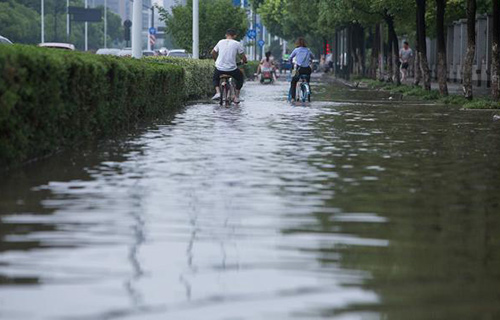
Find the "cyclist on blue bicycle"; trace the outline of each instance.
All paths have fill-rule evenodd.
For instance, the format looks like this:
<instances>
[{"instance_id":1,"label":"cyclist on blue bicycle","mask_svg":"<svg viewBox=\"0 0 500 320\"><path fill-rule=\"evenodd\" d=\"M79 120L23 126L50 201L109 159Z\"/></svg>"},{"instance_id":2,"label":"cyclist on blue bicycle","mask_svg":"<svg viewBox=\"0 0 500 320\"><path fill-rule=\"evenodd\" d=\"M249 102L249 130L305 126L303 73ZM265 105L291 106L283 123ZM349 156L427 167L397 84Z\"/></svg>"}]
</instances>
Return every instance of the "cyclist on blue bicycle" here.
<instances>
[{"instance_id":1,"label":"cyclist on blue bicycle","mask_svg":"<svg viewBox=\"0 0 500 320\"><path fill-rule=\"evenodd\" d=\"M220 40L212 51L212 57L216 60L215 64L216 68L213 75L213 84L216 90L216 93L212 99L217 101L221 97L219 85L220 77L222 75L229 75L234 78L236 82L236 86L234 102L239 104L239 94L244 82L244 78L243 74L237 65L237 57L240 56L243 63L247 62L246 56L244 53L244 49L240 42L235 40L237 35L235 29L228 29L226 32L226 39Z\"/></svg>"},{"instance_id":2,"label":"cyclist on blue bicycle","mask_svg":"<svg viewBox=\"0 0 500 320\"><path fill-rule=\"evenodd\" d=\"M301 37L299 37L296 42L296 47L290 55L289 60L292 64L294 57L296 60L297 69L294 77L292 78L290 90L292 100L294 100L296 96L296 86L301 76L305 76L307 82L310 83L310 76L312 72L311 63L314 58L313 54L307 47L305 39Z\"/></svg>"}]
</instances>

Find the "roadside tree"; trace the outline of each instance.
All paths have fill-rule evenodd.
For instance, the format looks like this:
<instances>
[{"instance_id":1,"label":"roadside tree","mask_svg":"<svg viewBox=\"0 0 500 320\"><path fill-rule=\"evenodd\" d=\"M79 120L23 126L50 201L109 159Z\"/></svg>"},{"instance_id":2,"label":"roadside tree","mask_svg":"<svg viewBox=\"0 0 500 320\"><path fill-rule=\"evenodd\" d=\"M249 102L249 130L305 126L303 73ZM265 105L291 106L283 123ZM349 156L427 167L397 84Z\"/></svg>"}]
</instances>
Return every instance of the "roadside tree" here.
<instances>
[{"instance_id":1,"label":"roadside tree","mask_svg":"<svg viewBox=\"0 0 500 320\"><path fill-rule=\"evenodd\" d=\"M476 0L467 0L467 7L466 11L467 21L467 46L464 69L463 72L463 93L465 98L470 100L473 98L472 81L472 71L474 59L476 48L476 36L475 32L476 18L476 9L477 7Z\"/></svg>"},{"instance_id":2,"label":"roadside tree","mask_svg":"<svg viewBox=\"0 0 500 320\"><path fill-rule=\"evenodd\" d=\"M500 100L500 0L493 0L493 11L492 9L493 17L492 44L492 70L491 77L492 97L496 100Z\"/></svg>"},{"instance_id":3,"label":"roadside tree","mask_svg":"<svg viewBox=\"0 0 500 320\"><path fill-rule=\"evenodd\" d=\"M199 1L199 40L200 57L208 58L211 51L218 41L223 38L227 29L234 28L241 38L245 35L247 28L247 17L244 9L234 6L230 0L214 0L210 1ZM173 7L171 14L163 8L159 8L161 20L165 21L167 31L173 38L175 45L192 52L192 1L188 1L187 5L178 5Z\"/></svg>"}]
</instances>

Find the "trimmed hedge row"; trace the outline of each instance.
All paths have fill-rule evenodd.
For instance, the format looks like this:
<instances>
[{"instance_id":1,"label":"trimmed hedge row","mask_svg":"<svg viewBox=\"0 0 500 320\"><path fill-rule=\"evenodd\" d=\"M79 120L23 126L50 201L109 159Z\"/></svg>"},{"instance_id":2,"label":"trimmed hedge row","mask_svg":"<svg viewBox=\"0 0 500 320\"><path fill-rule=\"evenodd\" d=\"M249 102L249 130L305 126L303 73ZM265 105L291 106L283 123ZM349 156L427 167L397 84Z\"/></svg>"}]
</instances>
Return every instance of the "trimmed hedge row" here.
<instances>
[{"instance_id":1,"label":"trimmed hedge row","mask_svg":"<svg viewBox=\"0 0 500 320\"><path fill-rule=\"evenodd\" d=\"M260 63L258 62L260 61L248 61L247 64L245 64L243 68L244 70L245 77L248 79L252 79L254 78L254 74L257 73L257 70Z\"/></svg>"},{"instance_id":2,"label":"trimmed hedge row","mask_svg":"<svg viewBox=\"0 0 500 320\"><path fill-rule=\"evenodd\" d=\"M211 77L206 78L204 66L201 76L197 76L195 81L186 81L196 72L198 64L185 66L185 70L180 66L152 61L106 56L98 56L90 54L18 45L9 46L3 45L0 49L0 169L15 162L21 162L56 151L60 147L67 146L86 138L104 135L114 131L124 129L142 119L160 115L190 98L206 96L210 93L207 89L211 82ZM196 84L197 91L191 89Z\"/></svg>"},{"instance_id":3,"label":"trimmed hedge row","mask_svg":"<svg viewBox=\"0 0 500 320\"><path fill-rule=\"evenodd\" d=\"M195 99L213 94L214 90L211 79L214 71L214 62L211 60L197 60L185 58L163 57L148 57L147 59L154 62L177 65L183 67L185 71L185 83L186 81L185 93L188 99Z\"/></svg>"}]
</instances>

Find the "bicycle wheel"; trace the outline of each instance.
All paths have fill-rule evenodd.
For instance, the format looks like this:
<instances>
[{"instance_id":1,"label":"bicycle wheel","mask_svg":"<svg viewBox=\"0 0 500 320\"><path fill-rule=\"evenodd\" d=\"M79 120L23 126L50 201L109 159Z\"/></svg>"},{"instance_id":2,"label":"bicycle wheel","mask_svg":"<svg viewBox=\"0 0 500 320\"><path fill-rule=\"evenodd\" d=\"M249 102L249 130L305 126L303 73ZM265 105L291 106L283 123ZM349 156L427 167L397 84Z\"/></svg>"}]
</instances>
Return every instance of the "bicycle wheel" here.
<instances>
[{"instance_id":1,"label":"bicycle wheel","mask_svg":"<svg viewBox=\"0 0 500 320\"><path fill-rule=\"evenodd\" d=\"M228 106L232 104L234 102L235 96L235 91L234 86L232 82L233 81L229 82L228 91Z\"/></svg>"},{"instance_id":2,"label":"bicycle wheel","mask_svg":"<svg viewBox=\"0 0 500 320\"><path fill-rule=\"evenodd\" d=\"M301 85L301 100L302 102L306 102L307 98L307 89L305 84L303 82Z\"/></svg>"},{"instance_id":3,"label":"bicycle wheel","mask_svg":"<svg viewBox=\"0 0 500 320\"><path fill-rule=\"evenodd\" d=\"M306 88L307 98L308 102L311 102L311 95L310 86L307 82L306 84Z\"/></svg>"},{"instance_id":4,"label":"bicycle wheel","mask_svg":"<svg viewBox=\"0 0 500 320\"><path fill-rule=\"evenodd\" d=\"M220 89L221 93L220 104L222 106L226 105L228 100L228 83L225 81L224 80L221 84Z\"/></svg>"}]
</instances>

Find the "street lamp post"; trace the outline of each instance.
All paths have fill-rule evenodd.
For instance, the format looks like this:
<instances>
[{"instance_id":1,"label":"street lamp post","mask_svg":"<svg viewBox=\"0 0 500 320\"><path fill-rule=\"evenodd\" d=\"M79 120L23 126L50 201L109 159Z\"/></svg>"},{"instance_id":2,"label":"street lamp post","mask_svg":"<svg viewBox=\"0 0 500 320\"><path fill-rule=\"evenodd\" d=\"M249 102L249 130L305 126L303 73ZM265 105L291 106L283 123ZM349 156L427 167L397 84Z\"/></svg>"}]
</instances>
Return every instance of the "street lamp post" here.
<instances>
[{"instance_id":1,"label":"street lamp post","mask_svg":"<svg viewBox=\"0 0 500 320\"><path fill-rule=\"evenodd\" d=\"M66 41L69 42L70 32L70 23L69 6L69 0L67 0L66 3L67 7L66 12Z\"/></svg>"},{"instance_id":2,"label":"street lamp post","mask_svg":"<svg viewBox=\"0 0 500 320\"><path fill-rule=\"evenodd\" d=\"M88 51L88 23L89 22L85 21L85 32L84 30L85 36L84 34L85 38L85 51ZM88 6L88 0L85 0L85 7L87 10Z\"/></svg>"},{"instance_id":3,"label":"street lamp post","mask_svg":"<svg viewBox=\"0 0 500 320\"><path fill-rule=\"evenodd\" d=\"M142 41L141 37L142 29L142 0L133 0L132 25L132 56L135 58L142 58Z\"/></svg>"},{"instance_id":4,"label":"street lamp post","mask_svg":"<svg viewBox=\"0 0 500 320\"><path fill-rule=\"evenodd\" d=\"M199 59L199 1L197 0L193 0L193 22L192 29L193 43L192 54L194 59Z\"/></svg>"},{"instance_id":5,"label":"street lamp post","mask_svg":"<svg viewBox=\"0 0 500 320\"><path fill-rule=\"evenodd\" d=\"M107 0L104 0L104 48L107 48Z\"/></svg>"},{"instance_id":6,"label":"street lamp post","mask_svg":"<svg viewBox=\"0 0 500 320\"><path fill-rule=\"evenodd\" d=\"M44 15L44 0L41 0L41 43L44 43L45 41L45 32Z\"/></svg>"}]
</instances>

